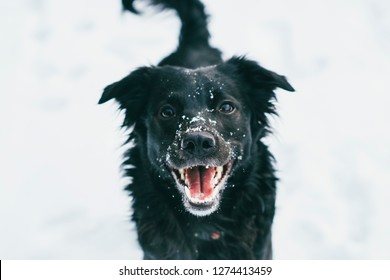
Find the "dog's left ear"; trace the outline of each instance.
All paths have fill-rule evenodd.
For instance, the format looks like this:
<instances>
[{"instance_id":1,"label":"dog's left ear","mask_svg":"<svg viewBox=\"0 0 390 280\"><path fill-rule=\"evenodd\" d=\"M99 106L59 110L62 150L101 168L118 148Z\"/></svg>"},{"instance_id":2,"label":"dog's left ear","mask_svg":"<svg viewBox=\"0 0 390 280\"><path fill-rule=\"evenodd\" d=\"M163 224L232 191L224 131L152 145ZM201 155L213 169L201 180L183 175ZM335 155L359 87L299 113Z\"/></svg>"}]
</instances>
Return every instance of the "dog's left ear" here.
<instances>
[{"instance_id":1,"label":"dog's left ear","mask_svg":"<svg viewBox=\"0 0 390 280\"><path fill-rule=\"evenodd\" d=\"M98 104L102 104L114 98L120 105L120 109L125 109L128 125L132 124L137 120L145 106L147 99L152 77L153 67L141 67L131 73L127 76L120 80L110 85L105 88L101 97Z\"/></svg>"},{"instance_id":2,"label":"dog's left ear","mask_svg":"<svg viewBox=\"0 0 390 280\"><path fill-rule=\"evenodd\" d=\"M251 126L253 130L253 136L256 140L266 135L269 131L269 123L267 115L277 115L277 114L274 104L276 97L274 91L277 87L289 91L294 91L294 88L290 85L285 77L264 68L254 61L249 60L244 57L234 57L224 63L219 65L217 69L237 83L237 87L247 98L248 106L250 106L254 115Z\"/></svg>"},{"instance_id":3,"label":"dog's left ear","mask_svg":"<svg viewBox=\"0 0 390 280\"><path fill-rule=\"evenodd\" d=\"M292 92L296 90L290 85L285 77L262 67L257 63L255 61L249 60L244 57L233 57L225 63L220 66L226 70L235 74L233 76L237 76L244 80L246 83L257 89L261 89L273 91L277 88L280 88Z\"/></svg>"}]
</instances>

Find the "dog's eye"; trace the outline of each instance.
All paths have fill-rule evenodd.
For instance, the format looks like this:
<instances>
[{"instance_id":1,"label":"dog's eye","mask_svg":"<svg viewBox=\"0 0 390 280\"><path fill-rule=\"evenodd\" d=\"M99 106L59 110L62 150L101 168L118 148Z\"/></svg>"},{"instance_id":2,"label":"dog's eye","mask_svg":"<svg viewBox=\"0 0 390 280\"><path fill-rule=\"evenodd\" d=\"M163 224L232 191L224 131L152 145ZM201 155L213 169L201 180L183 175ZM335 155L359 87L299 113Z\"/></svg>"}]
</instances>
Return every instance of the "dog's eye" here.
<instances>
[{"instance_id":1,"label":"dog's eye","mask_svg":"<svg viewBox=\"0 0 390 280\"><path fill-rule=\"evenodd\" d=\"M219 108L219 110L220 112L225 114L229 114L235 111L235 107L229 102L224 102Z\"/></svg>"},{"instance_id":2,"label":"dog's eye","mask_svg":"<svg viewBox=\"0 0 390 280\"><path fill-rule=\"evenodd\" d=\"M176 115L175 112L174 108L172 106L168 105L164 105L164 106L160 108L159 114L162 118L167 119L174 117Z\"/></svg>"}]
</instances>

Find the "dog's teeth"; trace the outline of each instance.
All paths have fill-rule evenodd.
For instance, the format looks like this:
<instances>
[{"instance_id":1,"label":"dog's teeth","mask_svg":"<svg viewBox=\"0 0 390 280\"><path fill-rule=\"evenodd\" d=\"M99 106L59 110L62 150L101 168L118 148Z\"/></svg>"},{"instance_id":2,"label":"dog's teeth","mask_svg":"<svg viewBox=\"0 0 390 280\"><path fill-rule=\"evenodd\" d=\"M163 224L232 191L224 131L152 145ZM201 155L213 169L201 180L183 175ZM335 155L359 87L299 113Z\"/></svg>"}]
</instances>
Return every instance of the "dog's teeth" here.
<instances>
[{"instance_id":1,"label":"dog's teeth","mask_svg":"<svg viewBox=\"0 0 390 280\"><path fill-rule=\"evenodd\" d=\"M223 172L223 167L222 166L218 166L217 169L217 176L218 180L221 179Z\"/></svg>"},{"instance_id":2,"label":"dog's teeth","mask_svg":"<svg viewBox=\"0 0 390 280\"><path fill-rule=\"evenodd\" d=\"M186 187L184 188L185 190L185 192L188 198L192 198L191 197L190 189Z\"/></svg>"},{"instance_id":3,"label":"dog's teeth","mask_svg":"<svg viewBox=\"0 0 390 280\"><path fill-rule=\"evenodd\" d=\"M215 174L213 178L213 184L215 188L222 177L223 169L223 167L216 167L215 170Z\"/></svg>"},{"instance_id":4,"label":"dog's teeth","mask_svg":"<svg viewBox=\"0 0 390 280\"><path fill-rule=\"evenodd\" d=\"M180 173L181 180L185 181L185 170L183 169L179 169L179 173Z\"/></svg>"}]
</instances>

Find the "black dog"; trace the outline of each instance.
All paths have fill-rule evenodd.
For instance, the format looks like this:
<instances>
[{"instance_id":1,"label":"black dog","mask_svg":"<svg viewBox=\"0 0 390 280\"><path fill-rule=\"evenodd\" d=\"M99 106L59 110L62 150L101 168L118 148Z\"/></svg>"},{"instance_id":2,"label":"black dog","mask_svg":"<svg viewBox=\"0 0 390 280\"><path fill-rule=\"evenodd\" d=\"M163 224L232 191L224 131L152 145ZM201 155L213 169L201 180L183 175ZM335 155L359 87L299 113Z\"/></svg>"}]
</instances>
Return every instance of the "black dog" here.
<instances>
[{"instance_id":1,"label":"black dog","mask_svg":"<svg viewBox=\"0 0 390 280\"><path fill-rule=\"evenodd\" d=\"M275 98L274 91L277 87L290 91L294 90L284 77L265 69L254 62L242 57L234 57L225 62L222 61L220 51L209 46L209 35L204 7L198 0L151 0L151 3L175 10L182 21L179 45L176 51L161 61L157 67L141 67L121 80L106 87L99 104L114 98L125 112L124 126L130 128L134 125L129 141L133 141L136 146L125 153L125 175L133 178L133 182L126 188L133 197L133 219L136 224L139 241L143 249L145 259L272 259L271 226L274 217L276 182L273 165L273 158L262 140L270 130L267 115L276 114L274 104ZM133 0L122 0L125 10L137 13L133 6Z\"/></svg>"}]
</instances>

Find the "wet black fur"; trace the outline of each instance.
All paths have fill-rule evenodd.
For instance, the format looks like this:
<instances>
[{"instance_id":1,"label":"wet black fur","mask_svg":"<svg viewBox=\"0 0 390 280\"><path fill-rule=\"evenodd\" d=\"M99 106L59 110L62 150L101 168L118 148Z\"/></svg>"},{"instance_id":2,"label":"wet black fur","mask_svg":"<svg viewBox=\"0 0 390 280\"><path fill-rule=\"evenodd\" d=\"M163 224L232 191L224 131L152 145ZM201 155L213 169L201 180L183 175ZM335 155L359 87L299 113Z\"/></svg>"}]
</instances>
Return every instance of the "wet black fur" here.
<instances>
[{"instance_id":1,"label":"wet black fur","mask_svg":"<svg viewBox=\"0 0 390 280\"><path fill-rule=\"evenodd\" d=\"M270 130L267 118L270 114L276 114L274 105L275 97L274 91L277 87L290 91L294 90L284 77L270 71L243 57L234 57L223 63L220 51L210 46L206 15L202 4L197 0L150 0L152 4L176 10L182 22L178 50L162 60L157 67L140 67L121 80L106 87L99 103L103 103L114 98L125 112L124 127L135 126L128 141L133 141L136 146L126 152L124 165L125 175L133 178L133 182L126 187L133 198L133 219L136 225L139 242L144 252L144 259L272 259L271 228L275 210L276 178L273 163L273 157L262 140ZM231 116L222 115L211 109L207 116L218 123L213 128L235 147L237 151L232 172L222 196L219 209L208 216L198 217L191 214L184 208L181 196L163 159L167 148L174 141L179 122L188 128L191 124L174 119L167 121L160 120L157 113L159 108L172 92L180 102L176 109L184 115L196 116L196 112L205 107L213 108L226 98L233 98L241 110ZM124 9L137 13L133 6L133 0L122 0ZM211 89L216 98L211 99L205 97ZM194 91L198 91L198 96L193 95ZM194 75L198 78L193 82ZM214 237L217 232L219 238Z\"/></svg>"}]
</instances>

